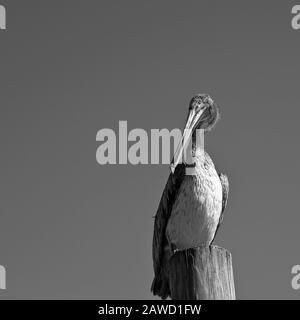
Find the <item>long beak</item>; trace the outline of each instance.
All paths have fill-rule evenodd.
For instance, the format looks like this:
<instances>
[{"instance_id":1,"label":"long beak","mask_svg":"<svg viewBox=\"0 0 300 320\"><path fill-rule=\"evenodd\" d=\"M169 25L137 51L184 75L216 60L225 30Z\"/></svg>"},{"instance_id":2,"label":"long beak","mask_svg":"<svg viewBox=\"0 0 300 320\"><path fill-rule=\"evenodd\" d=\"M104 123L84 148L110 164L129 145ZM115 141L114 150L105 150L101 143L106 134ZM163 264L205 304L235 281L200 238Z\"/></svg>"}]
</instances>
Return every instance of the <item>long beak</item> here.
<instances>
[{"instance_id":1,"label":"long beak","mask_svg":"<svg viewBox=\"0 0 300 320\"><path fill-rule=\"evenodd\" d=\"M184 162L185 158L188 145L189 146L191 146L191 140L194 130L198 124L205 109L201 108L201 109L197 114L193 108L189 112L185 126L183 136L181 142L177 148L170 166L172 172L173 174L178 164Z\"/></svg>"}]
</instances>

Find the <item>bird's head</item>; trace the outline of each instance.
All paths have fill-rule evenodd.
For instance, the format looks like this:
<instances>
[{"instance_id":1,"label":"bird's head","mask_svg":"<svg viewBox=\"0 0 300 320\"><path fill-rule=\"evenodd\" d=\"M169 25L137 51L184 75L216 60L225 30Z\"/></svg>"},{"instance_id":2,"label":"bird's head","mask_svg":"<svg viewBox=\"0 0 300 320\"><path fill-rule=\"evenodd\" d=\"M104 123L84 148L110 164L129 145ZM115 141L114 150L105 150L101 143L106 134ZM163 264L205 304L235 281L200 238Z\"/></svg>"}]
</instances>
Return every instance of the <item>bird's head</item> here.
<instances>
[{"instance_id":1,"label":"bird's head","mask_svg":"<svg viewBox=\"0 0 300 320\"><path fill-rule=\"evenodd\" d=\"M181 143L178 147L177 151L175 152L174 157L171 163L171 169L173 173L176 167L181 161L183 153L189 143L192 136L196 129L201 129L205 132L210 131L214 126L218 120L220 115L219 108L208 94L196 94L191 100L189 105L189 109L187 118Z\"/></svg>"},{"instance_id":2,"label":"bird's head","mask_svg":"<svg viewBox=\"0 0 300 320\"><path fill-rule=\"evenodd\" d=\"M208 94L196 94L191 100L189 106L189 110L185 127L185 129L190 129L193 133L197 129L202 129L206 132L211 130L219 119L219 108Z\"/></svg>"}]
</instances>

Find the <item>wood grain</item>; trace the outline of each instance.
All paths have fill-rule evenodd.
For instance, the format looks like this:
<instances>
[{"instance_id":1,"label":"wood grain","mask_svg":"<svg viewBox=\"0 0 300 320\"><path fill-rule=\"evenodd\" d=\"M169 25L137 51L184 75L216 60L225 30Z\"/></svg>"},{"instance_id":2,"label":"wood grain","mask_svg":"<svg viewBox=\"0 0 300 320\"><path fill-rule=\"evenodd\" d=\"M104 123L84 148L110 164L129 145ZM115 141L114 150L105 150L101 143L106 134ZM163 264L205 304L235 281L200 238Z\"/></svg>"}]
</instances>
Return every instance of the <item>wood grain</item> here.
<instances>
[{"instance_id":1,"label":"wood grain","mask_svg":"<svg viewBox=\"0 0 300 320\"><path fill-rule=\"evenodd\" d=\"M230 252L223 248L216 246L204 246L176 252L170 260L169 279L171 294L171 299L176 300L235 300L235 293L233 273L232 260Z\"/></svg>"}]
</instances>

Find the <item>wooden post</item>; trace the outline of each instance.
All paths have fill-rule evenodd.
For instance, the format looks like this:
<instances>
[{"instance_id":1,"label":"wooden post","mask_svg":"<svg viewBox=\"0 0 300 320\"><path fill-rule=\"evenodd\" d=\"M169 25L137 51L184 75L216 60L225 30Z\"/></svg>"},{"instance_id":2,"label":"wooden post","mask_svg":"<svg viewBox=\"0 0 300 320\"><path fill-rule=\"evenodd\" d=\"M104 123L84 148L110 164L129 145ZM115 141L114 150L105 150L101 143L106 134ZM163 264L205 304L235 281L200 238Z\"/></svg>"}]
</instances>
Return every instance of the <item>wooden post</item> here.
<instances>
[{"instance_id":1,"label":"wooden post","mask_svg":"<svg viewBox=\"0 0 300 320\"><path fill-rule=\"evenodd\" d=\"M200 247L176 252L170 260L169 280L171 293L171 299L176 300L235 300L235 293L233 273L232 262L232 258L230 252L223 248L216 246L202 246Z\"/></svg>"}]
</instances>

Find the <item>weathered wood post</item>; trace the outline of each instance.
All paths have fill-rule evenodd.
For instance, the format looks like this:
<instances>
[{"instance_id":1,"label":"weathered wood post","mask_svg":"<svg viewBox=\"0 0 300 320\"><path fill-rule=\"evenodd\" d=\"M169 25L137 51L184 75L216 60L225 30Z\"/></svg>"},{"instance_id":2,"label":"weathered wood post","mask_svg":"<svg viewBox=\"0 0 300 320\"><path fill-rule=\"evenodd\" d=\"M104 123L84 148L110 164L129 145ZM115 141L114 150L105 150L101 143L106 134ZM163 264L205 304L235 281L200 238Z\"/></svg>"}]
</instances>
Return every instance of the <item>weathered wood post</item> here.
<instances>
[{"instance_id":1,"label":"weathered wood post","mask_svg":"<svg viewBox=\"0 0 300 320\"><path fill-rule=\"evenodd\" d=\"M193 300L235 300L235 293L233 273L232 262L232 258L230 252L223 248L216 246L202 246L200 247L176 252L170 261L169 280L172 299Z\"/></svg>"}]
</instances>

